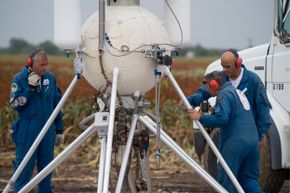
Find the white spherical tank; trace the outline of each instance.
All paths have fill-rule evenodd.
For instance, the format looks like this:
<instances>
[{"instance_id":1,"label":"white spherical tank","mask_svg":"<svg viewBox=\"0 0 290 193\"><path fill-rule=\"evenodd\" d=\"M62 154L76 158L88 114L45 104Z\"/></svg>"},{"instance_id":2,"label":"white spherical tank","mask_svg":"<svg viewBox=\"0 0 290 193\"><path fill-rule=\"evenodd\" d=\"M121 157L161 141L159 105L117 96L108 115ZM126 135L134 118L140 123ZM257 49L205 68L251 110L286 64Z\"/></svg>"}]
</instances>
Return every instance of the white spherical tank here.
<instances>
[{"instance_id":1,"label":"white spherical tank","mask_svg":"<svg viewBox=\"0 0 290 193\"><path fill-rule=\"evenodd\" d=\"M165 45L170 43L169 37L162 21L161 21L149 11L139 6L114 6L106 8L106 17L105 30L111 44L111 47L108 41L105 42L105 48L102 57L102 61L104 70L109 79L112 80L112 74L114 66L119 68L118 86L118 90L121 95L128 95L133 93L138 90L143 93L144 93L154 87L155 83L154 68L156 67L156 63L152 58L148 58L143 51L152 48L148 45L159 44L163 44L159 46L168 50L169 50L169 47ZM87 20L82 29L82 50L86 53L84 57L83 74L86 79L92 86L98 90L102 88L106 83L100 67L99 54L99 31L98 12L94 14ZM159 65L158 68L163 76L164 67ZM133 52L125 51L128 50Z\"/></svg>"}]
</instances>

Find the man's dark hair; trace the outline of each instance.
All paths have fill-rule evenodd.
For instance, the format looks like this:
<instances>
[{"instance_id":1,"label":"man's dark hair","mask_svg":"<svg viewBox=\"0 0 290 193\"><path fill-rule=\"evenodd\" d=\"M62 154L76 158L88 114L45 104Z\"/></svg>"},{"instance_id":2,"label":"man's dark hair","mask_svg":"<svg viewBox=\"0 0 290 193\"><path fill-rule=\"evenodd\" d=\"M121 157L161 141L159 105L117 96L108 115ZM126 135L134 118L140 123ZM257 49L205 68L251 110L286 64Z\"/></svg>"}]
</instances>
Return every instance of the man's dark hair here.
<instances>
[{"instance_id":1,"label":"man's dark hair","mask_svg":"<svg viewBox=\"0 0 290 193\"><path fill-rule=\"evenodd\" d=\"M46 56L47 54L44 50L40 48L36 48L30 55L30 57L34 62L36 60L36 56L41 53L45 54Z\"/></svg>"}]
</instances>

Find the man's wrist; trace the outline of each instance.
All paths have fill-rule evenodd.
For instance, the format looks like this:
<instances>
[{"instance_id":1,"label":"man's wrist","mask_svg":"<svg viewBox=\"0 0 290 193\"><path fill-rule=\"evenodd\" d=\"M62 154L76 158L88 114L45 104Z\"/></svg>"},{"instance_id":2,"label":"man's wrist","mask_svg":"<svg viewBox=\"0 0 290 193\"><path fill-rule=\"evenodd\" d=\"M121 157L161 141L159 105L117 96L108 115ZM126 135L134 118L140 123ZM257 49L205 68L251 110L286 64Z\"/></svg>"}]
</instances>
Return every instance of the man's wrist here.
<instances>
[{"instance_id":1,"label":"man's wrist","mask_svg":"<svg viewBox=\"0 0 290 193\"><path fill-rule=\"evenodd\" d=\"M259 133L258 136L259 141L262 141L264 138L264 134L263 133Z\"/></svg>"}]
</instances>

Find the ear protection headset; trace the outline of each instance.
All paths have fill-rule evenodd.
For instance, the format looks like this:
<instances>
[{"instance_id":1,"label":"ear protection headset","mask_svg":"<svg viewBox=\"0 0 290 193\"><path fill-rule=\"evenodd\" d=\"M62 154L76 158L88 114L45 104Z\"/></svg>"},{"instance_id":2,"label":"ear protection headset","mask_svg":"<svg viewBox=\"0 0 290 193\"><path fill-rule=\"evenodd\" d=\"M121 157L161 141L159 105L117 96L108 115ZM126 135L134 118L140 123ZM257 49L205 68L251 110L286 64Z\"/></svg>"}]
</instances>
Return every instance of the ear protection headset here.
<instances>
[{"instance_id":1,"label":"ear protection headset","mask_svg":"<svg viewBox=\"0 0 290 193\"><path fill-rule=\"evenodd\" d=\"M228 51L232 53L235 57L236 58L235 63L236 68L240 68L241 67L243 62L242 58L240 58L236 50L232 49L229 49L224 52Z\"/></svg>"},{"instance_id":2,"label":"ear protection headset","mask_svg":"<svg viewBox=\"0 0 290 193\"><path fill-rule=\"evenodd\" d=\"M219 83L215 80L213 79L209 81L209 87L214 90L218 90L220 86L219 87Z\"/></svg>"},{"instance_id":3,"label":"ear protection headset","mask_svg":"<svg viewBox=\"0 0 290 193\"><path fill-rule=\"evenodd\" d=\"M39 48L38 48L34 50L27 59L27 65L30 67L34 66L33 65L33 59L38 53L43 52L43 50Z\"/></svg>"},{"instance_id":4,"label":"ear protection headset","mask_svg":"<svg viewBox=\"0 0 290 193\"><path fill-rule=\"evenodd\" d=\"M212 79L210 80L205 80L204 79L203 84L208 84L211 89L218 90L220 86L218 82L216 81L218 80Z\"/></svg>"}]
</instances>

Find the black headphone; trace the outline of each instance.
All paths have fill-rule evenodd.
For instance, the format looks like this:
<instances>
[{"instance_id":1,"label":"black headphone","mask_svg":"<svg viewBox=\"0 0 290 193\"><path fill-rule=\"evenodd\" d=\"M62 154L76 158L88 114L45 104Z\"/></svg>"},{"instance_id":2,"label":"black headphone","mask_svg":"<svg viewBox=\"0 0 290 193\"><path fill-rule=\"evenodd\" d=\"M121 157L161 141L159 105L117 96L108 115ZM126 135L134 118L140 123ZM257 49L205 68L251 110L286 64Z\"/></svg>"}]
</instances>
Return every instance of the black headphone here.
<instances>
[{"instance_id":1,"label":"black headphone","mask_svg":"<svg viewBox=\"0 0 290 193\"><path fill-rule=\"evenodd\" d=\"M226 52L228 51L232 53L235 57L236 58L235 63L236 68L240 68L241 67L243 62L242 58L239 57L239 55L235 49L230 49L223 51Z\"/></svg>"},{"instance_id":2,"label":"black headphone","mask_svg":"<svg viewBox=\"0 0 290 193\"><path fill-rule=\"evenodd\" d=\"M33 65L33 57L35 57L38 53L43 52L45 51L39 48L38 48L36 49L31 53L27 59L27 65L30 67L34 66Z\"/></svg>"}]
</instances>

